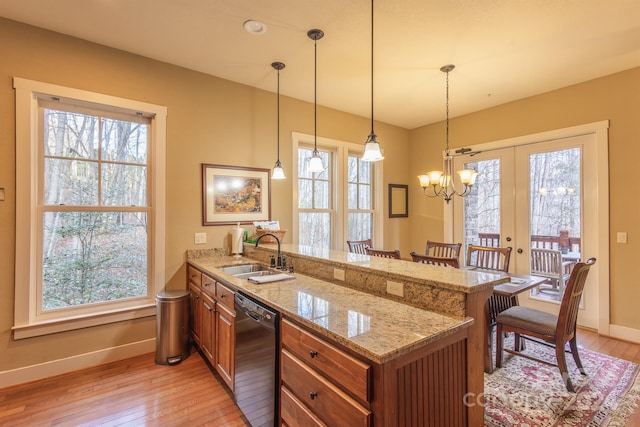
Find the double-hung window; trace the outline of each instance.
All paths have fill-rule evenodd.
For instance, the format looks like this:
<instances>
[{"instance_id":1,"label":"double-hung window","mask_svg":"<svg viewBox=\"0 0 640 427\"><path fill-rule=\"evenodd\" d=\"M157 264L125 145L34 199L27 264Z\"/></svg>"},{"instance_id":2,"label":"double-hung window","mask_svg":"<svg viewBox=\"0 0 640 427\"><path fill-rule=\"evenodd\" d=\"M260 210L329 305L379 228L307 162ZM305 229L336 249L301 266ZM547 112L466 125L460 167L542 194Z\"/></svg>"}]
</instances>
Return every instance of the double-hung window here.
<instances>
[{"instance_id":1,"label":"double-hung window","mask_svg":"<svg viewBox=\"0 0 640 427\"><path fill-rule=\"evenodd\" d=\"M151 315L155 294L163 285L165 274L161 273L163 249L164 198L156 193L164 190L164 168L157 159L164 159L164 129L159 131L158 118L164 127L165 108L16 78L17 162L21 171L17 178L17 217L15 334L17 338L82 327L144 315Z\"/></svg>"},{"instance_id":2,"label":"double-hung window","mask_svg":"<svg viewBox=\"0 0 640 427\"><path fill-rule=\"evenodd\" d=\"M382 163L367 163L361 160L363 148L362 144L355 144L324 138L318 138L318 148L325 170L319 173L308 172L308 163L313 151L313 136L293 133L293 147L296 154L297 169L295 178L297 182L297 191L294 195L293 211L294 231L294 242L316 248L346 250L346 240L372 239L382 245L382 198L381 191Z\"/></svg>"}]
</instances>

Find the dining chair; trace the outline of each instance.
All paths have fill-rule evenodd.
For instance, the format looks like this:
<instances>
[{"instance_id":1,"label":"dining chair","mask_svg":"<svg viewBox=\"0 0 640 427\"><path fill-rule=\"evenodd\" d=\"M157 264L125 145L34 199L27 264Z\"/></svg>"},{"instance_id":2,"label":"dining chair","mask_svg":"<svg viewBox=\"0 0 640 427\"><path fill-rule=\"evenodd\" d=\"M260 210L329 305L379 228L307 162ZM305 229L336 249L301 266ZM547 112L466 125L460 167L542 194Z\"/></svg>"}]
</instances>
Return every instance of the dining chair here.
<instances>
[{"instance_id":1,"label":"dining chair","mask_svg":"<svg viewBox=\"0 0 640 427\"><path fill-rule=\"evenodd\" d=\"M355 240L347 241L348 249L349 247L349 252L362 254L366 254L366 247L371 247L372 245L372 241L371 239L367 239L365 240Z\"/></svg>"},{"instance_id":2,"label":"dining chair","mask_svg":"<svg viewBox=\"0 0 640 427\"><path fill-rule=\"evenodd\" d=\"M476 267L485 270L493 270L503 273L507 273L509 266L512 247L492 247L480 246L469 244L467 248L466 265ZM517 305L517 299L515 300L493 292L488 299L485 308L486 312L488 332L487 337L487 354L484 354L488 361L489 373L493 371L493 348L492 331L496 324L496 318L499 313L514 305Z\"/></svg>"},{"instance_id":3,"label":"dining chair","mask_svg":"<svg viewBox=\"0 0 640 427\"><path fill-rule=\"evenodd\" d=\"M442 258L454 258L459 261L460 250L462 245L461 243L446 243L430 241L428 239L426 246L425 255Z\"/></svg>"},{"instance_id":4,"label":"dining chair","mask_svg":"<svg viewBox=\"0 0 640 427\"><path fill-rule=\"evenodd\" d=\"M573 263L570 261L564 261L560 250L547 249L531 248L531 275L546 277L551 281L552 288L561 295L563 294L566 282L570 275L570 270Z\"/></svg>"},{"instance_id":5,"label":"dining chair","mask_svg":"<svg viewBox=\"0 0 640 427\"><path fill-rule=\"evenodd\" d=\"M414 252L410 252L411 257L413 262L421 263L440 266L447 267L459 268L459 263L457 257L439 257L435 256L425 255L418 254Z\"/></svg>"},{"instance_id":6,"label":"dining chair","mask_svg":"<svg viewBox=\"0 0 640 427\"><path fill-rule=\"evenodd\" d=\"M579 356L576 338L576 325L580 302L589 270L596 261L596 258L590 258L585 262L579 262L574 266L563 296L558 315L552 314L527 307L517 306L512 307L500 313L496 318L497 326L496 367L502 367L503 333L510 332L515 332L514 350L504 349L504 351L549 365L558 367L568 392L576 392L569 376L565 356L566 342L570 343L570 350L578 369L582 375L587 375ZM533 337L545 344L555 348L556 358L556 364L522 353L518 344L522 335L528 338Z\"/></svg>"},{"instance_id":7,"label":"dining chair","mask_svg":"<svg viewBox=\"0 0 640 427\"><path fill-rule=\"evenodd\" d=\"M367 247L366 251L368 255L386 258L401 259L400 251L398 250L389 250L375 249Z\"/></svg>"},{"instance_id":8,"label":"dining chair","mask_svg":"<svg viewBox=\"0 0 640 427\"><path fill-rule=\"evenodd\" d=\"M467 249L466 264L468 266L472 266L483 269L500 271L504 272L508 272L511 252L513 248L509 247L492 247L480 246L469 244Z\"/></svg>"},{"instance_id":9,"label":"dining chair","mask_svg":"<svg viewBox=\"0 0 640 427\"><path fill-rule=\"evenodd\" d=\"M500 234L498 233L478 233L479 240L480 244L480 246L493 247L499 247L500 245Z\"/></svg>"}]
</instances>

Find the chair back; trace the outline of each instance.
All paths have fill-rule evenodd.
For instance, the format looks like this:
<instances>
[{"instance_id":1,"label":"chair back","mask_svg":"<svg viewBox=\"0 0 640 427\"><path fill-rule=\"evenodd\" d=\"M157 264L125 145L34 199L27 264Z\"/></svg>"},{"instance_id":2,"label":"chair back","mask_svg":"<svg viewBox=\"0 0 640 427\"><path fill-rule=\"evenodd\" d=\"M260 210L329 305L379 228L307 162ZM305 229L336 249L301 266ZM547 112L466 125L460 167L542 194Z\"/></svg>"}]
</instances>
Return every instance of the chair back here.
<instances>
[{"instance_id":1,"label":"chair back","mask_svg":"<svg viewBox=\"0 0 640 427\"><path fill-rule=\"evenodd\" d=\"M371 247L372 245L372 240L370 239L365 239L367 240L362 240L354 241L356 240L348 241L347 240L348 249L349 247L349 252L362 254L366 254L366 247Z\"/></svg>"},{"instance_id":2,"label":"chair back","mask_svg":"<svg viewBox=\"0 0 640 427\"><path fill-rule=\"evenodd\" d=\"M562 254L560 250L547 249L531 248L531 274L549 277L558 278L558 277L562 278L562 267L563 265Z\"/></svg>"},{"instance_id":3,"label":"chair back","mask_svg":"<svg viewBox=\"0 0 640 427\"><path fill-rule=\"evenodd\" d=\"M462 243L444 243L431 241L427 241L425 254L428 256L443 258L452 258L459 259L460 250Z\"/></svg>"},{"instance_id":4,"label":"chair back","mask_svg":"<svg viewBox=\"0 0 640 427\"><path fill-rule=\"evenodd\" d=\"M366 251L368 255L386 258L401 259L400 252L399 250L389 250L373 249L368 247L367 246Z\"/></svg>"},{"instance_id":5,"label":"chair back","mask_svg":"<svg viewBox=\"0 0 640 427\"><path fill-rule=\"evenodd\" d=\"M596 258L591 257L585 262L579 262L574 267L565 289L558 316L558 321L556 329L556 334L563 334L566 341L575 335L576 325L580 302L590 267L596 262Z\"/></svg>"},{"instance_id":6,"label":"chair back","mask_svg":"<svg viewBox=\"0 0 640 427\"><path fill-rule=\"evenodd\" d=\"M413 262L421 263L440 266L447 267L459 268L459 263L457 257L439 257L427 255L423 255L412 252L410 253Z\"/></svg>"},{"instance_id":7,"label":"chair back","mask_svg":"<svg viewBox=\"0 0 640 427\"><path fill-rule=\"evenodd\" d=\"M489 247L473 245L469 244L467 249L466 264L468 266L474 266L478 268L508 272L511 252L513 248L509 247Z\"/></svg>"},{"instance_id":8,"label":"chair back","mask_svg":"<svg viewBox=\"0 0 640 427\"><path fill-rule=\"evenodd\" d=\"M479 241L479 246L492 247L500 247L500 233L478 233Z\"/></svg>"}]
</instances>

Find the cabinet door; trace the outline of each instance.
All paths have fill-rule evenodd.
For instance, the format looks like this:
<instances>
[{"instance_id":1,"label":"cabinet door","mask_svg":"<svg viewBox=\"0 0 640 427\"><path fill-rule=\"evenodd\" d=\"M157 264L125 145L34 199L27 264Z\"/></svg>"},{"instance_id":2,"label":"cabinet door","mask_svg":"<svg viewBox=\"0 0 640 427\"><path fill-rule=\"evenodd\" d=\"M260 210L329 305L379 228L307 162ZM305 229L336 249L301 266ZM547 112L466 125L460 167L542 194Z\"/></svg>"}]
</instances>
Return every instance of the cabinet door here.
<instances>
[{"instance_id":1,"label":"cabinet door","mask_svg":"<svg viewBox=\"0 0 640 427\"><path fill-rule=\"evenodd\" d=\"M216 330L215 326L216 320L216 303L210 296L203 292L201 295L202 303L202 326L200 339L201 341L201 349L207 358L214 367L216 364L215 353L214 349Z\"/></svg>"},{"instance_id":2,"label":"cabinet door","mask_svg":"<svg viewBox=\"0 0 640 427\"><path fill-rule=\"evenodd\" d=\"M216 334L216 344L215 348L216 356L216 369L220 375L232 391L234 391L234 382L235 338L235 313L231 311L222 304L218 304L217 309Z\"/></svg>"},{"instance_id":3,"label":"cabinet door","mask_svg":"<svg viewBox=\"0 0 640 427\"><path fill-rule=\"evenodd\" d=\"M200 334L201 336L202 322L202 306L201 293L199 288L192 284L189 284L190 300L190 317L191 335L194 342L199 346L201 345Z\"/></svg>"}]
</instances>

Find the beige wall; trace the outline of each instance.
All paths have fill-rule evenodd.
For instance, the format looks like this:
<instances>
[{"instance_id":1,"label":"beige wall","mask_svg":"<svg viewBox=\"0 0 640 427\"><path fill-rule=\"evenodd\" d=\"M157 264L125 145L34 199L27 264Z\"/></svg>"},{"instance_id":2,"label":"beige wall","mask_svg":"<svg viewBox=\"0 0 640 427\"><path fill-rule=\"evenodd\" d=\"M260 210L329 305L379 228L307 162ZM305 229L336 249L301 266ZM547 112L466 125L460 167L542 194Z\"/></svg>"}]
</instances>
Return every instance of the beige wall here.
<instances>
[{"instance_id":1,"label":"beige wall","mask_svg":"<svg viewBox=\"0 0 640 427\"><path fill-rule=\"evenodd\" d=\"M15 210L15 112L12 80L14 76L167 106L167 191L166 280L168 289L184 287L185 270L183 266L187 249L222 247L226 245L230 226L202 226L201 201L201 163L272 168L276 159L276 103L275 94L46 31L0 18L0 147L0 187L6 188L6 200L0 203L0 352L0 372L152 338L155 334L155 318L150 318L17 341L12 340L14 280ZM377 122L376 131L385 145L384 183L408 183L407 171L403 160L409 158L409 131ZM287 173L291 174L291 131L313 134L313 104L281 97L281 159ZM370 119L318 107L318 136L363 144L370 129ZM272 217L281 221L285 229L291 227L292 180L272 181ZM399 247L402 236L408 234L409 219L386 219L385 239L390 247ZM194 232L207 232L208 245L194 246ZM294 71L284 70L281 80L284 84L286 73ZM265 73L269 72L270 65L265 63Z\"/></svg>"},{"instance_id":2,"label":"beige wall","mask_svg":"<svg viewBox=\"0 0 640 427\"><path fill-rule=\"evenodd\" d=\"M169 288L184 287L184 254L187 249L203 248L192 243L194 232L207 232L207 248L225 246L229 227L203 227L201 216L201 163L210 163L271 168L275 160L275 98L274 94L10 21L0 18L0 148L0 187L6 188L6 199L0 205L0 372L151 338L155 336L155 319L144 319L17 341L12 341L14 279L15 211L15 106L11 79L15 76L167 106L167 186L166 281ZM611 211L611 233L628 231L629 245L611 245L611 290L613 323L640 330L640 312L636 309L638 268L633 255L638 253L638 221L634 221L638 204L625 180L638 158L640 129L637 125L637 113L640 109L640 68L451 120L451 147L484 142L601 120L610 119ZM385 248L400 248L405 257L410 250L423 251L426 239L442 239L442 202L424 198L414 176L427 170L440 168L444 129L441 123L411 131L376 122L376 131L384 149ZM281 101L281 159L288 174L291 170L290 132L313 133L313 104L283 97ZM369 119L318 107L318 135L361 144L369 133ZM410 218L387 219L387 183L410 184ZM272 216L290 229L292 180L272 181Z\"/></svg>"},{"instance_id":3,"label":"beige wall","mask_svg":"<svg viewBox=\"0 0 640 427\"><path fill-rule=\"evenodd\" d=\"M640 154L640 67L630 70L460 117L450 120L450 147L455 148L605 120L610 120L609 137L610 198L610 256L611 324L640 330L640 311L637 307L640 296L640 269L637 257L640 252L640 222L637 215L640 210L640 199L636 197L629 178L637 171ZM441 202L424 197L414 176L432 169L440 169L441 159L438 154L444 147L444 130L442 122L411 131L412 154L410 161L412 195L410 208L411 226L415 231L410 236L412 248L421 248L427 239L437 240L442 238L443 212ZM615 237L617 231L627 231L629 244L617 244Z\"/></svg>"}]
</instances>

